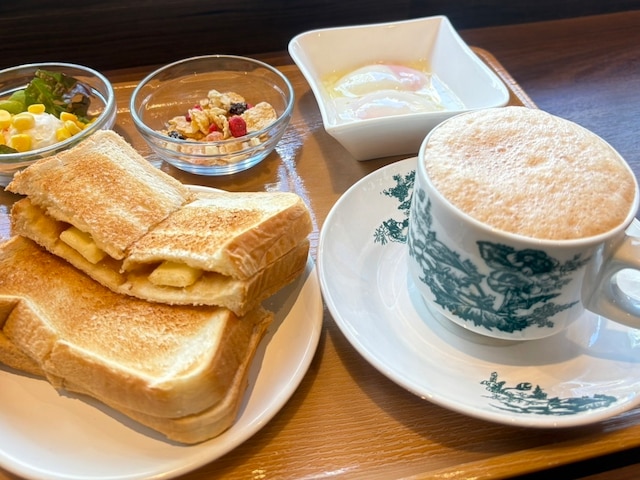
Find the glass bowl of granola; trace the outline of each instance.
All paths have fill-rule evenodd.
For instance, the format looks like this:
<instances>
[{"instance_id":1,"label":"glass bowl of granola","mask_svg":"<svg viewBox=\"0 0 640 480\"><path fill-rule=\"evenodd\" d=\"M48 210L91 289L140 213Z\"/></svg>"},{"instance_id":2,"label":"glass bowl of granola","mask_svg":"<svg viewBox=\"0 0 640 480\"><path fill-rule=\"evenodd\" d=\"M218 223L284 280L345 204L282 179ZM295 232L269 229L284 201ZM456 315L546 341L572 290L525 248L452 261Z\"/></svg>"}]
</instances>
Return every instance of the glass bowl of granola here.
<instances>
[{"instance_id":1,"label":"glass bowl of granola","mask_svg":"<svg viewBox=\"0 0 640 480\"><path fill-rule=\"evenodd\" d=\"M225 55L210 55L185 59L165 66L151 73L137 85L131 97L130 110L135 126L154 152L162 159L179 169L195 174L212 176L233 174L250 168L260 162L272 152L287 128L293 111L294 95L290 82L281 72L266 63L250 58Z\"/></svg>"},{"instance_id":2,"label":"glass bowl of granola","mask_svg":"<svg viewBox=\"0 0 640 480\"><path fill-rule=\"evenodd\" d=\"M117 112L115 93L109 80L99 72L85 66L69 63L48 62L22 65L0 70L0 186L6 186L12 179L15 173L40 159L60 152L69 148L98 130L111 128L115 122Z\"/></svg>"}]
</instances>

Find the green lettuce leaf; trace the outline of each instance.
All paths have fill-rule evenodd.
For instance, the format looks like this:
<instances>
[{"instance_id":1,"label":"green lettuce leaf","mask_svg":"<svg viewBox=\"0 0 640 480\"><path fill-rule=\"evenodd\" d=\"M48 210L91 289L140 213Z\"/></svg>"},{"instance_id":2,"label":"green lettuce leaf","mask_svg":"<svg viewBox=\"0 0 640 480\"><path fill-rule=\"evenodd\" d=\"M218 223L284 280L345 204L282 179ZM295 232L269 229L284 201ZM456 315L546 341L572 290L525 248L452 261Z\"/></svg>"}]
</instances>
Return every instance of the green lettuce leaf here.
<instances>
[{"instance_id":1,"label":"green lettuce leaf","mask_svg":"<svg viewBox=\"0 0 640 480\"><path fill-rule=\"evenodd\" d=\"M88 121L87 115L90 103L91 91L90 87L74 78L59 72L52 72L40 69L36 71L34 77L25 89L25 103L27 106L32 104L41 103L45 105L45 111L59 118L62 112L67 112L75 114L81 121Z\"/></svg>"}]
</instances>

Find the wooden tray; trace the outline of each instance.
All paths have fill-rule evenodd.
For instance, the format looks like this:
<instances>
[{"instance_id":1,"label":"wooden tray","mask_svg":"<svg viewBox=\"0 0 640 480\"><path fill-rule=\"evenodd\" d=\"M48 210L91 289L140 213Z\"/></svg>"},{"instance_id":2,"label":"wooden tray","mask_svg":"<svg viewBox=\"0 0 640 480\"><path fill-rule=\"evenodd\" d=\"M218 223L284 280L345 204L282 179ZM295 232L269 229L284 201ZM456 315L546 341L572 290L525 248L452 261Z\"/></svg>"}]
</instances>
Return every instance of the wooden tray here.
<instances>
[{"instance_id":1,"label":"wooden tray","mask_svg":"<svg viewBox=\"0 0 640 480\"><path fill-rule=\"evenodd\" d=\"M221 458L181 478L188 479L235 479L336 478L397 479L495 479L533 472L614 452L640 445L640 408L590 426L561 430L541 430L509 427L481 421L447 410L409 393L386 378L364 360L346 340L329 314L325 311L322 337L312 364L301 384L283 409L251 438ZM208 178L192 176L163 165L163 169L185 182L235 190L279 189L296 191L307 200L312 210L316 227L311 237L314 256L319 231L330 209L349 186L372 171L396 160L390 158L358 163L324 131L315 100L299 70L283 55L280 61L296 92L296 106L290 128L278 148L278 152L253 169L229 178ZM116 129L144 154L153 157L134 129L128 114L128 101L135 84L149 71L138 69L134 72L106 72L115 84L118 100L118 121ZM510 104L535 108L535 104L496 59L487 51L475 48L476 52L502 79L510 90ZM16 197L0 191L0 214L6 213ZM0 240L8 235L8 221L0 219ZM16 479L10 474L0 470L0 480Z\"/></svg>"}]
</instances>

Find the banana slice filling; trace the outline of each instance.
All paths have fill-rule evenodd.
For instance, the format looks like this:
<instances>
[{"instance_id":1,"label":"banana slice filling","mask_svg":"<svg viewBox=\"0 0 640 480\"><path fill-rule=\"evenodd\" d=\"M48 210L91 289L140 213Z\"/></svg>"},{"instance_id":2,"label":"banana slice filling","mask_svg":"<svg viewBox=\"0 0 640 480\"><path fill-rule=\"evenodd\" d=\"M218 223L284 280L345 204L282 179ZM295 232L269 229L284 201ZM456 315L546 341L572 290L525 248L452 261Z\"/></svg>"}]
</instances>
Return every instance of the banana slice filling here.
<instances>
[{"instance_id":1,"label":"banana slice filling","mask_svg":"<svg viewBox=\"0 0 640 480\"><path fill-rule=\"evenodd\" d=\"M191 285L199 279L203 272L201 269L191 267L183 263L169 261L164 261L149 274L149 281L155 285L160 286L167 286L183 288Z\"/></svg>"},{"instance_id":2,"label":"banana slice filling","mask_svg":"<svg viewBox=\"0 0 640 480\"><path fill-rule=\"evenodd\" d=\"M75 250L88 261L93 264L96 264L106 257L106 253L98 247L89 234L80 230L77 228L72 226L60 234L60 239L67 245Z\"/></svg>"},{"instance_id":3,"label":"banana slice filling","mask_svg":"<svg viewBox=\"0 0 640 480\"><path fill-rule=\"evenodd\" d=\"M193 284L200 278L203 273L201 269L191 267L183 263L168 261L164 261L151 272L148 277L150 282L157 286L164 286L182 288L187 287ZM60 240L75 250L88 261L95 265L107 256L106 252L100 249L88 233L82 231L77 228L72 226L60 234Z\"/></svg>"}]
</instances>

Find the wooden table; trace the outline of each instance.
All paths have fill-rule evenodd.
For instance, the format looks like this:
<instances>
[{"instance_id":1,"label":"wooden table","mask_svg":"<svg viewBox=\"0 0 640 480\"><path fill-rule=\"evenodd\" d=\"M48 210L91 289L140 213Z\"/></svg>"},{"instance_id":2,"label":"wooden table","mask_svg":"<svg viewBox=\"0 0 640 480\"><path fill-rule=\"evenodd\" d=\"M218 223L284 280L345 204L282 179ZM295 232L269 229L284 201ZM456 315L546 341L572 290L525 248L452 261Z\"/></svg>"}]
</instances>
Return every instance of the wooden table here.
<instances>
[{"instance_id":1,"label":"wooden table","mask_svg":"<svg viewBox=\"0 0 640 480\"><path fill-rule=\"evenodd\" d=\"M318 349L307 375L285 407L253 437L222 458L183 477L187 479L378 478L492 479L519 476L531 479L554 472L562 478L621 479L640 476L640 463L632 464L640 452L640 408L595 425L567 430L532 430L492 424L451 412L408 393L378 372L352 348L325 309L323 331ZM500 73L512 91L512 103L532 105L578 122L602 136L624 155L640 178L640 11L586 18L462 31L463 37ZM331 207L348 187L369 173L400 158L388 158L358 163L324 131L315 100L302 76L285 53L260 56L283 69L295 87L297 99L293 120L276 153L249 171L225 178L205 178L186 174L163 164L162 168L184 182L236 190L261 190L268 188L296 191L308 200L317 227L312 236L312 254L316 252L318 234ZM151 70L151 66L107 73L116 86L118 99L118 130L145 155L150 153L135 131L128 112L128 98L137 80ZM18 198L3 191L0 195L0 215ZM8 224L0 222L0 239L8 237ZM17 478L0 470L0 480Z\"/></svg>"}]
</instances>

